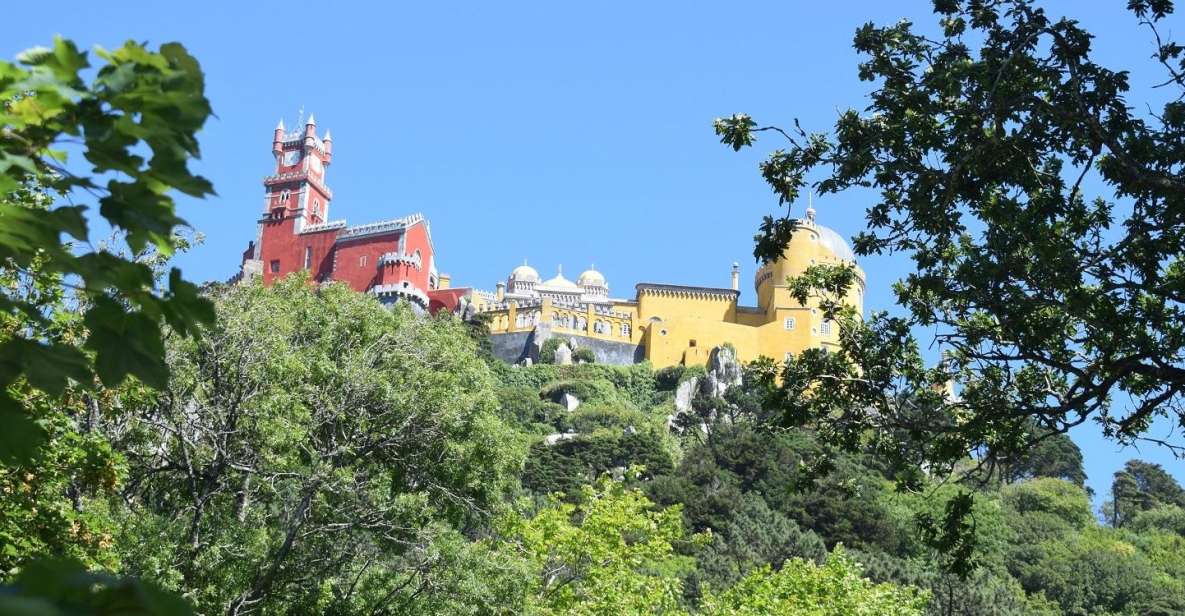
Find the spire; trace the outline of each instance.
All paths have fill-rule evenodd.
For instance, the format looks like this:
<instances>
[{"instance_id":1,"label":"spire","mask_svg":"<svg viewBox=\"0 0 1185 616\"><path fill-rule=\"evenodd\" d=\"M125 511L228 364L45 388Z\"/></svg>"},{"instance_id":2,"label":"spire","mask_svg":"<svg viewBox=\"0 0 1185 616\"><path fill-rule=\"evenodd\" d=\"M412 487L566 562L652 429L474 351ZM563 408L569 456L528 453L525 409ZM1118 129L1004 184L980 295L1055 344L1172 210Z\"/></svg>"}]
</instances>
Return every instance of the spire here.
<instances>
[{"instance_id":1,"label":"spire","mask_svg":"<svg viewBox=\"0 0 1185 616\"><path fill-rule=\"evenodd\" d=\"M306 125L315 125L315 121L314 114L310 113L309 117L306 123Z\"/></svg>"},{"instance_id":2,"label":"spire","mask_svg":"<svg viewBox=\"0 0 1185 616\"><path fill-rule=\"evenodd\" d=\"M285 128L283 120L281 118L278 123L276 127L276 130L284 130Z\"/></svg>"},{"instance_id":3,"label":"spire","mask_svg":"<svg viewBox=\"0 0 1185 616\"><path fill-rule=\"evenodd\" d=\"M815 215L816 213L813 207L813 191L808 191L808 206L806 210L806 219L809 223L814 224L815 222Z\"/></svg>"},{"instance_id":4,"label":"spire","mask_svg":"<svg viewBox=\"0 0 1185 616\"><path fill-rule=\"evenodd\" d=\"M332 141L331 131L327 130L323 139L323 141Z\"/></svg>"}]
</instances>

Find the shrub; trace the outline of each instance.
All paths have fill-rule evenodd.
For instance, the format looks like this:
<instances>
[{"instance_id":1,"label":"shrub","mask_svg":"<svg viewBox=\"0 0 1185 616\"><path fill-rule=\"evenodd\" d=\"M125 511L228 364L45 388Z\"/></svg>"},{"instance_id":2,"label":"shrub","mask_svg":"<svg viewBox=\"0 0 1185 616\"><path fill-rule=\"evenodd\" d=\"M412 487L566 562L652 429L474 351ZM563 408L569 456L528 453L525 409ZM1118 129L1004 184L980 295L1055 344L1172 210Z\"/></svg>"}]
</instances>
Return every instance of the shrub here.
<instances>
[{"instance_id":1,"label":"shrub","mask_svg":"<svg viewBox=\"0 0 1185 616\"><path fill-rule=\"evenodd\" d=\"M566 393L574 396L584 403L598 403L615 404L620 402L616 387L609 381L602 379L588 379L584 380L567 380L553 383L543 388L539 393L542 398L559 403Z\"/></svg>"},{"instance_id":2,"label":"shrub","mask_svg":"<svg viewBox=\"0 0 1185 616\"><path fill-rule=\"evenodd\" d=\"M579 348L573 352L572 357L573 361L577 363L591 364L596 362L596 358L594 353L591 349L585 348Z\"/></svg>"},{"instance_id":3,"label":"shrub","mask_svg":"<svg viewBox=\"0 0 1185 616\"><path fill-rule=\"evenodd\" d=\"M555 364L556 359L555 358L556 352L560 345L565 342L559 338L550 338L542 344L540 351L539 362L546 364Z\"/></svg>"}]
</instances>

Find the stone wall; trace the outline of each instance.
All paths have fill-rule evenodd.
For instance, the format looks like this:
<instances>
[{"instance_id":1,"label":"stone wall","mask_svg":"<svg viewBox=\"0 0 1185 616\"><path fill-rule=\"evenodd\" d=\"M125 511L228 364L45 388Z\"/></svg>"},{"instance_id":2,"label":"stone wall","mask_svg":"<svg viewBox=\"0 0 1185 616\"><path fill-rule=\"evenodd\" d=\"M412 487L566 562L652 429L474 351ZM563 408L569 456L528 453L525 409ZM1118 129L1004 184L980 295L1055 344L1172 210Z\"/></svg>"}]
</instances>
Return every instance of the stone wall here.
<instances>
[{"instance_id":1,"label":"stone wall","mask_svg":"<svg viewBox=\"0 0 1185 616\"><path fill-rule=\"evenodd\" d=\"M598 363L617 365L628 365L641 362L645 356L643 346L626 342L610 341L583 336L551 333L548 328L539 327L537 331L521 332L490 334L490 338L494 355L501 360L510 363L518 363L529 356L534 363L538 361L539 348L546 339L553 336L572 342L575 348L587 348L593 351Z\"/></svg>"}]
</instances>

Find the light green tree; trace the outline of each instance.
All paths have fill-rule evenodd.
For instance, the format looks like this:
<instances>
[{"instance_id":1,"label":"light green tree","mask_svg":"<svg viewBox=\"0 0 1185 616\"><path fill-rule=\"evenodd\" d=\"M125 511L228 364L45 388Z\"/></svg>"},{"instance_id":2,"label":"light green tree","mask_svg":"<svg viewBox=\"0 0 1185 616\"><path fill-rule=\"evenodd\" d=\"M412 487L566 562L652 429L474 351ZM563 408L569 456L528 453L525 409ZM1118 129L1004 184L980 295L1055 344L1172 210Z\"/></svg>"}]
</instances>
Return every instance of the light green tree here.
<instances>
[{"instance_id":1,"label":"light green tree","mask_svg":"<svg viewBox=\"0 0 1185 616\"><path fill-rule=\"evenodd\" d=\"M709 594L704 598L702 613L714 616L754 616L772 614L792 614L804 616L922 616L929 594L911 587L901 587L890 583L875 584L861 577L861 567L838 545L822 566L800 558L786 561L777 572L767 566L755 570L721 595Z\"/></svg>"},{"instance_id":2,"label":"light green tree","mask_svg":"<svg viewBox=\"0 0 1185 616\"><path fill-rule=\"evenodd\" d=\"M511 533L526 559L531 563L535 572L527 599L527 614L681 614L682 583L678 574L690 568L690 560L674 554L674 546L685 538L679 506L659 509L639 491L627 489L623 483L602 479L594 486L585 486L580 504L576 505L556 501L532 518L520 521Z\"/></svg>"}]
</instances>

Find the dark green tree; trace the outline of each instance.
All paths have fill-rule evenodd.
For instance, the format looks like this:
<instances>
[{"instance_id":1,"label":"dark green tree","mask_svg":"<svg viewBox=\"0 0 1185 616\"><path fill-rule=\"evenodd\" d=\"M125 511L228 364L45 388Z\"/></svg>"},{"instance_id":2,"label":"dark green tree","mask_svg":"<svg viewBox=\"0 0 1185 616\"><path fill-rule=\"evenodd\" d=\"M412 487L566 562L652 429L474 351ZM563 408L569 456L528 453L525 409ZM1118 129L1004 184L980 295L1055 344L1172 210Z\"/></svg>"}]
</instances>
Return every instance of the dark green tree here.
<instances>
[{"instance_id":1,"label":"dark green tree","mask_svg":"<svg viewBox=\"0 0 1185 616\"><path fill-rule=\"evenodd\" d=\"M1122 470L1115 472L1111 490L1113 498L1104 506L1108 511L1111 524L1118 527L1127 525L1141 512L1167 505L1185 508L1185 489L1159 465L1138 460L1129 460Z\"/></svg>"}]
</instances>

